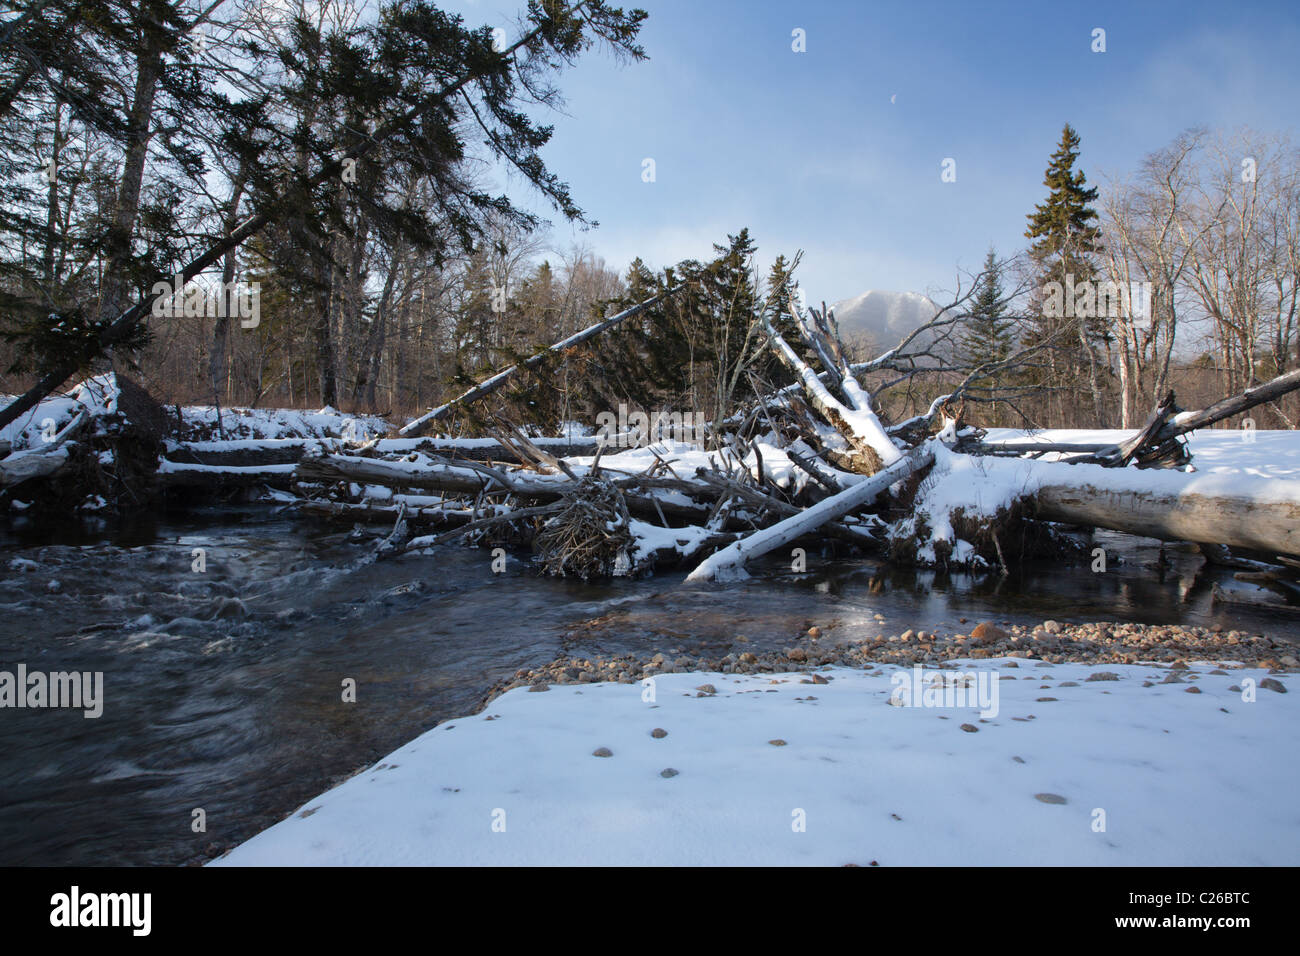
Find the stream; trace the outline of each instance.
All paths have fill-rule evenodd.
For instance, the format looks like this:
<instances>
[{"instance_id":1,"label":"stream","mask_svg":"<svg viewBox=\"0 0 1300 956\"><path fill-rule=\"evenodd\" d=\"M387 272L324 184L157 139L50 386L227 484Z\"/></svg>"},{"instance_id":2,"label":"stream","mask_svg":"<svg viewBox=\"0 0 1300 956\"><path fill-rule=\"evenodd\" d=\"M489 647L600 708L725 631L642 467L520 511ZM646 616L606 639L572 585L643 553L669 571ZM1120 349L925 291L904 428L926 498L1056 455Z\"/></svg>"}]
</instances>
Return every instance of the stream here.
<instances>
[{"instance_id":1,"label":"stream","mask_svg":"<svg viewBox=\"0 0 1300 956\"><path fill-rule=\"evenodd\" d=\"M0 670L103 672L103 714L93 719L74 709L0 709L0 865L172 865L194 862L246 839L444 719L468 714L494 682L563 654L584 657L631 652L717 657L742 647L754 651L785 647L814 622L836 640L897 633L908 628L960 630L959 618L1016 622L1111 620L1214 625L1296 641L1300 616L1212 605L1209 586L1231 572L1203 572L1196 552L1118 535L1097 535L1110 560L1106 573L1093 573L1087 564L1042 563L1012 575L955 575L888 568L875 560L827 561L810 552L806 574L774 561L756 567L750 581L724 587L683 585L683 572L596 584L540 578L521 560L511 558L506 573L493 575L488 551L460 547L374 563L374 535L357 535L250 506L152 517L117 526L73 520L63 527L0 526ZM342 702L344 680L356 681L356 702ZM194 832L195 809L203 810L206 832ZM202 549L204 570L195 571L195 549Z\"/></svg>"}]
</instances>

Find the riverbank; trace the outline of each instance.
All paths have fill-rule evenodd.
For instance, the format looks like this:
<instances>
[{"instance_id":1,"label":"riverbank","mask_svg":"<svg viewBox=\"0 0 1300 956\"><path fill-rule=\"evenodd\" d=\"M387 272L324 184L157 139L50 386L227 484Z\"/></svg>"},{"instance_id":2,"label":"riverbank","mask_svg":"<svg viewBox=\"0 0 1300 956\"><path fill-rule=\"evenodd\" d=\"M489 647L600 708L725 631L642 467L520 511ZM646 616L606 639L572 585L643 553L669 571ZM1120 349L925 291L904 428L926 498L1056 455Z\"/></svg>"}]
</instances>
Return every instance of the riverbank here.
<instances>
[{"instance_id":1,"label":"riverbank","mask_svg":"<svg viewBox=\"0 0 1300 956\"><path fill-rule=\"evenodd\" d=\"M1035 626L987 621L973 623L962 617L963 631L947 632L908 629L900 633L877 632L873 637L850 636L872 628L860 623L845 628L815 626L785 650L752 652L741 650L716 658L655 655L643 659L631 654L605 658L560 658L540 668L517 671L512 679L498 683L483 699L484 704L510 689L550 684L582 684L608 680L627 684L656 675L695 671L745 675L806 670L824 666L867 667L889 665L942 665L962 659L981 662L1001 658L1052 663L1123 664L1150 662L1168 665L1209 660L1229 660L1274 671L1300 668L1300 647L1265 636L1236 630L1179 625L1150 625L1128 622L1063 623L1049 620Z\"/></svg>"},{"instance_id":2,"label":"riverbank","mask_svg":"<svg viewBox=\"0 0 1300 956\"><path fill-rule=\"evenodd\" d=\"M697 671L692 660L565 660L518 675L476 715L444 722L232 851L213 865L624 865L1294 865L1300 862L1300 816L1286 797L1300 782L1294 758L1300 699L1287 691L1292 646L1241 633L1131 625L1059 625L972 628L965 641L915 634L892 641L838 644L818 633L788 649ZM1142 663L1111 662L1138 653Z\"/></svg>"}]
</instances>

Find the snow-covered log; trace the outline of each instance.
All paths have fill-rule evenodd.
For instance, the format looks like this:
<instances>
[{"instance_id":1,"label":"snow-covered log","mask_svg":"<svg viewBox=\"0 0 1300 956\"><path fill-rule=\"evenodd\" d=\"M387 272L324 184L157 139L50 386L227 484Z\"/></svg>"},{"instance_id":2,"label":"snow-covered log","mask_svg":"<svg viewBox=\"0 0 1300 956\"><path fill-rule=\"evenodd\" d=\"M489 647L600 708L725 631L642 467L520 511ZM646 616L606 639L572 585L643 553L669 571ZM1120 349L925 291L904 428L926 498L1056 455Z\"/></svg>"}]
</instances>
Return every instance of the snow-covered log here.
<instances>
[{"instance_id":1,"label":"snow-covered log","mask_svg":"<svg viewBox=\"0 0 1300 956\"><path fill-rule=\"evenodd\" d=\"M862 473L870 474L899 460L901 452L889 437L872 408L869 395L856 381L845 364L836 370L840 386L851 404L847 406L836 399L814 370L805 362L768 321L766 327L773 350L779 359L798 379L809 402L844 438L856 454ZM795 313L801 327L806 325Z\"/></svg>"},{"instance_id":2,"label":"snow-covered log","mask_svg":"<svg viewBox=\"0 0 1300 956\"><path fill-rule=\"evenodd\" d=\"M699 565L688 578L691 582L742 577L745 563L795 540L852 511L869 506L879 494L895 483L933 462L934 453L928 442L906 454L893 464L855 485L767 528L759 531L714 554Z\"/></svg>"},{"instance_id":3,"label":"snow-covered log","mask_svg":"<svg viewBox=\"0 0 1300 956\"><path fill-rule=\"evenodd\" d=\"M1051 521L1113 530L1159 539L1218 544L1276 554L1300 555L1300 481L1186 474L1179 472L1148 472L1135 469L1109 470L1095 478L1088 466L1050 465L1052 472L1067 469L1057 477L1044 474L1036 491L1037 517Z\"/></svg>"},{"instance_id":4,"label":"snow-covered log","mask_svg":"<svg viewBox=\"0 0 1300 956\"><path fill-rule=\"evenodd\" d=\"M579 493L578 482L561 475L545 475L523 470L506 471L467 462L451 462L426 458L416 461L391 461L336 454L313 454L305 457L293 472L298 483L329 484L342 481L393 488L411 488L457 495L510 494L521 500L549 502ZM633 475L608 478L609 483L622 490L631 509L638 514L667 515L689 520L701 520L709 514L709 505L697 502L696 498L711 499L715 493L707 483L685 479Z\"/></svg>"}]
</instances>

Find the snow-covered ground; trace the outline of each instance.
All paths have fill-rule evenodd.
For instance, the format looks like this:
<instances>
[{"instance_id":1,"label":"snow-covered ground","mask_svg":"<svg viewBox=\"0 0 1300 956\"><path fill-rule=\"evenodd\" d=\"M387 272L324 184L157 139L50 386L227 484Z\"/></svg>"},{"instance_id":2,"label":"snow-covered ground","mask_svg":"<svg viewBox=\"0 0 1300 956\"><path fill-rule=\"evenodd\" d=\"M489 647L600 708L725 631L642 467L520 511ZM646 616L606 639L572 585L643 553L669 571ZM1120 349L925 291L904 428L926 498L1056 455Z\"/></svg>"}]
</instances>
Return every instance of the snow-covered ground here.
<instances>
[{"instance_id":1,"label":"snow-covered ground","mask_svg":"<svg viewBox=\"0 0 1300 956\"><path fill-rule=\"evenodd\" d=\"M1199 430L1186 436L1194 467L1201 473L1236 474L1268 478L1300 478L1300 431L1278 430L1261 430L1253 432L1237 429L1220 428ZM1135 434L1135 430L1081 430L1051 429L1031 432L1015 429L988 429L987 442L1016 442L1035 441L1047 443L1117 444ZM1046 460L1061 456L1045 455Z\"/></svg>"},{"instance_id":2,"label":"snow-covered ground","mask_svg":"<svg viewBox=\"0 0 1300 956\"><path fill-rule=\"evenodd\" d=\"M1183 682L1161 683L1172 672L1160 666L1061 664L1006 659L963 664L974 677L975 707L890 706L890 699L925 703L908 670L825 669L826 684L811 684L811 675L670 674L653 678L653 699L642 684L553 685L545 694L516 689L494 700L481 714L443 723L239 847L213 865L1012 865L1295 865L1300 862L1300 765L1294 760L1300 697L1261 686L1265 671L1242 669L1211 675L1212 664L1193 665ZM1088 681L1103 670L1119 678Z\"/></svg>"}]
</instances>

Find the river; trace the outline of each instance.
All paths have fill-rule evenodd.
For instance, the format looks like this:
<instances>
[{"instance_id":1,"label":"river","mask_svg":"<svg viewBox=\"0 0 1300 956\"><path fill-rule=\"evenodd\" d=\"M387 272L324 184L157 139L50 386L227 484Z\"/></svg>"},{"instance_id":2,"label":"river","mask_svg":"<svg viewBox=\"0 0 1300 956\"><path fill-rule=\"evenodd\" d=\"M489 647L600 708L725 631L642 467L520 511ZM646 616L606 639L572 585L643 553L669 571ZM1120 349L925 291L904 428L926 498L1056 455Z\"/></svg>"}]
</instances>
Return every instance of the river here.
<instances>
[{"instance_id":1,"label":"river","mask_svg":"<svg viewBox=\"0 0 1300 956\"><path fill-rule=\"evenodd\" d=\"M382 562L369 561L374 536L352 534L252 506L147 518L115 526L70 521L65 527L0 527L0 670L103 672L105 709L98 719L70 709L0 709L0 865L181 865L240 842L438 722L470 711L495 681L563 654L584 657L629 652L718 657L731 650L784 648L812 623L844 640L913 628L960 630L959 618L1021 622L1110 620L1221 625L1294 640L1300 618L1215 606L1197 554L1132 538L1098 535L1110 558L1106 573L1093 573L1088 564L1040 563L1014 575L950 575L890 569L873 560L831 561L809 554L807 574L769 561L749 581L725 587L684 585L681 573L595 584L539 578L520 559L493 575L488 552L459 547ZM344 681L355 680L356 702L344 702ZM204 570L195 570L195 549L202 549Z\"/></svg>"}]
</instances>

